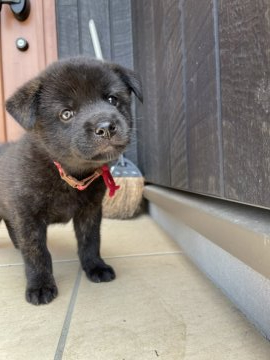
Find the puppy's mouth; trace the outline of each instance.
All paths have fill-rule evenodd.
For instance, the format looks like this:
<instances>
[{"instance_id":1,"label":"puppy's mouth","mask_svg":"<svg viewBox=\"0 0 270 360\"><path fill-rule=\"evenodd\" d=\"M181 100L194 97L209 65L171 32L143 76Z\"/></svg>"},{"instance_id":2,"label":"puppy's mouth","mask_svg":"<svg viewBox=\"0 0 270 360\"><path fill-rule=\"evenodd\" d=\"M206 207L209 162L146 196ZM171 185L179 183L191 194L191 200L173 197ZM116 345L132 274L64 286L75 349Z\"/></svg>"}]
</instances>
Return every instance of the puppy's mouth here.
<instances>
[{"instance_id":1,"label":"puppy's mouth","mask_svg":"<svg viewBox=\"0 0 270 360\"><path fill-rule=\"evenodd\" d=\"M81 150L78 154L76 151L76 157L82 160L90 162L99 163L108 163L117 159L120 155L125 150L126 146L122 145L119 145L115 146L109 146L103 149L98 149L93 153L90 154Z\"/></svg>"},{"instance_id":2,"label":"puppy's mouth","mask_svg":"<svg viewBox=\"0 0 270 360\"><path fill-rule=\"evenodd\" d=\"M111 152L107 153L104 153L96 155L90 159L93 161L98 162L109 162L114 160L118 158L119 154L117 152L117 154L113 152L114 153L110 153Z\"/></svg>"},{"instance_id":3,"label":"puppy's mouth","mask_svg":"<svg viewBox=\"0 0 270 360\"><path fill-rule=\"evenodd\" d=\"M94 161L102 161L109 162L117 159L121 153L125 150L126 146L121 145L118 145L100 152L93 156L92 159Z\"/></svg>"}]
</instances>

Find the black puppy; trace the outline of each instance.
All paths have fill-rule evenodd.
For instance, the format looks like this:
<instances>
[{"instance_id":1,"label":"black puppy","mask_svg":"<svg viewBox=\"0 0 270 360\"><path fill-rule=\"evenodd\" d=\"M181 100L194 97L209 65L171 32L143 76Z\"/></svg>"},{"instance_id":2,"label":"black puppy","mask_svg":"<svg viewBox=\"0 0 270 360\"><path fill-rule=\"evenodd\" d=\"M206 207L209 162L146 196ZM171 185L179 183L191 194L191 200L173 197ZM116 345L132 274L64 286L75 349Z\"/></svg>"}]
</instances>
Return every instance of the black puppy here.
<instances>
[{"instance_id":1,"label":"black puppy","mask_svg":"<svg viewBox=\"0 0 270 360\"><path fill-rule=\"evenodd\" d=\"M95 282L110 281L116 277L112 268L104 263L100 255L100 226L102 214L102 200L106 189L105 181L113 194L115 188L107 170L103 165L117 158L123 151L129 142L132 124L130 104L132 91L142 101L141 85L134 72L118 65L79 57L54 63L38 76L21 87L6 103L7 110L28 132L16 143L5 144L0 147L0 219L4 220L11 238L15 246L20 249L24 260L27 280L26 297L27 301L35 305L49 303L57 296L57 289L53 275L51 257L46 245L46 232L48 224L57 223L66 223L72 218L78 243L78 252L82 267L89 279Z\"/></svg>"}]
</instances>

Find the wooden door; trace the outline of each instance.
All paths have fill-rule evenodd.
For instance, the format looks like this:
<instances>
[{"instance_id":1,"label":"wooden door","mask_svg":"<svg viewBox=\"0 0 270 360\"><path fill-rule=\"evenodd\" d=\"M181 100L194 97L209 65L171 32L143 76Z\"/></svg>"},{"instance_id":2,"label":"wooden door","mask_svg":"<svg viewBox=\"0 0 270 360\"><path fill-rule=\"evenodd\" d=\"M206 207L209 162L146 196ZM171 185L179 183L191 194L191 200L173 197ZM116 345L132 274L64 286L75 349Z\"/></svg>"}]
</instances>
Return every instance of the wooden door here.
<instances>
[{"instance_id":1,"label":"wooden door","mask_svg":"<svg viewBox=\"0 0 270 360\"><path fill-rule=\"evenodd\" d=\"M36 75L50 63L57 59L56 23L55 20L55 4L54 0L30 0L31 11L29 17L23 22L17 21L8 5L3 5L1 13L0 28L0 104L0 141L15 140L23 134L23 129L4 111L4 101L23 83ZM16 44L16 39L21 37L25 38L29 44L28 50L23 52L17 49Z\"/></svg>"},{"instance_id":2,"label":"wooden door","mask_svg":"<svg viewBox=\"0 0 270 360\"><path fill-rule=\"evenodd\" d=\"M147 182L173 188L263 207L270 208L270 117L270 5L269 0L253 1L233 0L137 0L132 2L135 69L142 75L145 101L140 109L142 121L138 123L139 166L144 174Z\"/></svg>"}]
</instances>

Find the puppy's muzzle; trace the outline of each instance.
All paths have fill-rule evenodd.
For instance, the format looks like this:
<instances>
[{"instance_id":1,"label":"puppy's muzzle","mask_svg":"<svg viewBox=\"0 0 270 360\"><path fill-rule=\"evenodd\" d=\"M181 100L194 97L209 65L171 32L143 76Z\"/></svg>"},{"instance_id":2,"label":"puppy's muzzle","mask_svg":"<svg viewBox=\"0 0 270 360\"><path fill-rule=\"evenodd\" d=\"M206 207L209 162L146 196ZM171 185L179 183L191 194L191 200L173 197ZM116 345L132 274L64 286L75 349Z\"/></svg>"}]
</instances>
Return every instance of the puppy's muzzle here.
<instances>
[{"instance_id":1,"label":"puppy's muzzle","mask_svg":"<svg viewBox=\"0 0 270 360\"><path fill-rule=\"evenodd\" d=\"M105 121L98 123L95 129L95 132L96 136L106 139L110 139L116 134L117 130L117 126L115 122L113 121Z\"/></svg>"}]
</instances>

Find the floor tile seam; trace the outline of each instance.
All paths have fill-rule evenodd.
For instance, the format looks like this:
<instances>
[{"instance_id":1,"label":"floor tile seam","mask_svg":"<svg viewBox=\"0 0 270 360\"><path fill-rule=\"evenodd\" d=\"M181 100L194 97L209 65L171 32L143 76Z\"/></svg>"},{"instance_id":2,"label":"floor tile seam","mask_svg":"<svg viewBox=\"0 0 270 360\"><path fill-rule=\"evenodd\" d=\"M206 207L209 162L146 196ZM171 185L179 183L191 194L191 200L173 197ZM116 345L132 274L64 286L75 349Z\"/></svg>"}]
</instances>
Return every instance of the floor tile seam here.
<instances>
[{"instance_id":1,"label":"floor tile seam","mask_svg":"<svg viewBox=\"0 0 270 360\"><path fill-rule=\"evenodd\" d=\"M145 253L129 254L110 256L104 256L103 259L109 259L109 260L113 259L130 258L142 257L161 256L172 255L179 254L183 254L183 251L173 251L171 252L165 252ZM79 259L64 259L60 260L53 260L53 264L64 263L79 262ZM25 264L22 262L20 263L0 264L0 268L3 268L17 266L22 266Z\"/></svg>"},{"instance_id":2,"label":"floor tile seam","mask_svg":"<svg viewBox=\"0 0 270 360\"><path fill-rule=\"evenodd\" d=\"M134 258L149 257L162 256L183 254L183 251L168 251L166 252L161 252L145 253L129 254L110 256L104 256L103 258L107 260L115 259L119 259Z\"/></svg>"},{"instance_id":3,"label":"floor tile seam","mask_svg":"<svg viewBox=\"0 0 270 360\"><path fill-rule=\"evenodd\" d=\"M79 262L79 261L78 257L77 259L69 259L55 260L51 261L54 263L52 264L65 263ZM25 264L22 262L18 263L14 263L0 264L0 268L3 267L1 268L16 266L22 266Z\"/></svg>"},{"instance_id":4,"label":"floor tile seam","mask_svg":"<svg viewBox=\"0 0 270 360\"><path fill-rule=\"evenodd\" d=\"M0 264L0 268L4 268L11 267L16 266L14 267L18 266L22 266L25 264L21 262L22 263L16 263L4 264Z\"/></svg>"},{"instance_id":5,"label":"floor tile seam","mask_svg":"<svg viewBox=\"0 0 270 360\"><path fill-rule=\"evenodd\" d=\"M75 306L78 293L80 284L81 283L82 271L81 267L79 267L78 272L73 288L66 314L63 324L62 330L59 339L55 353L54 360L60 360L62 359L65 348L67 338L69 331L73 313L74 311Z\"/></svg>"}]
</instances>

